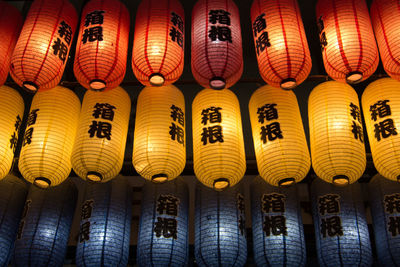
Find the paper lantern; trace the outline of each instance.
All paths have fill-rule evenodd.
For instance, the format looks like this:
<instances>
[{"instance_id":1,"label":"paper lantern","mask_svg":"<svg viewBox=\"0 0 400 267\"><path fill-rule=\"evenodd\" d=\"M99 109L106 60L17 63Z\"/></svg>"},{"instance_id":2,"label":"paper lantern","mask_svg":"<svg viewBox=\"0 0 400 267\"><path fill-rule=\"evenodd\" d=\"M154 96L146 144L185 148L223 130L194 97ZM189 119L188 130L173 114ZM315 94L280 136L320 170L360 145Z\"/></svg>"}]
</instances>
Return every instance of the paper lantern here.
<instances>
[{"instance_id":1,"label":"paper lantern","mask_svg":"<svg viewBox=\"0 0 400 267\"><path fill-rule=\"evenodd\" d=\"M122 81L125 76L129 36L130 16L128 11L124 4L117 0L92 0L86 4L82 12L81 22L75 55L74 66L74 72L75 76L81 85L88 89L97 90L112 89L118 86Z\"/></svg>"},{"instance_id":2,"label":"paper lantern","mask_svg":"<svg viewBox=\"0 0 400 267\"><path fill-rule=\"evenodd\" d=\"M115 89L103 92L87 91L83 99L82 107L79 119L78 128L71 158L72 166L76 174L80 176L84 180L88 179L94 181L106 182L118 175L121 169L123 164L131 107L130 97L123 88L117 87Z\"/></svg>"},{"instance_id":3,"label":"paper lantern","mask_svg":"<svg viewBox=\"0 0 400 267\"><path fill-rule=\"evenodd\" d=\"M143 85L148 86L152 85L155 86L168 85L178 80L183 71L184 59L184 36L185 32L184 25L184 11L178 0L142 0L138 7L136 18L132 58L132 68L136 77Z\"/></svg>"},{"instance_id":4,"label":"paper lantern","mask_svg":"<svg viewBox=\"0 0 400 267\"><path fill-rule=\"evenodd\" d=\"M40 187L44 188L57 185L64 181L68 176L71 170L71 162L70 160L78 124L80 108L80 102L75 93L68 89L60 86L58 86L50 90L40 92L35 95L32 100L30 112L27 120L24 138L19 159L19 169L23 177L28 181Z\"/></svg>"},{"instance_id":5,"label":"paper lantern","mask_svg":"<svg viewBox=\"0 0 400 267\"><path fill-rule=\"evenodd\" d=\"M7 86L0 86L0 106L2 107L2 111L0 114L0 126L1 124L0 133L0 179L4 178L9 172L13 164L14 156L17 147L19 134L21 127L23 117L24 113L24 103L23 99L19 93L15 90Z\"/></svg>"},{"instance_id":6,"label":"paper lantern","mask_svg":"<svg viewBox=\"0 0 400 267\"><path fill-rule=\"evenodd\" d=\"M269 85L260 88L252 94L249 104L249 111L256 157L258 169L261 177L273 186L285 186L302 180L308 173L311 163L300 112L296 96L292 91L283 90L279 90Z\"/></svg>"},{"instance_id":7,"label":"paper lantern","mask_svg":"<svg viewBox=\"0 0 400 267\"><path fill-rule=\"evenodd\" d=\"M193 76L200 85L204 87L210 87L216 89L228 88L235 84L241 77L243 69L242 43L239 12L238 8L232 0L199 0L192 9L192 18L191 65Z\"/></svg>"},{"instance_id":8,"label":"paper lantern","mask_svg":"<svg viewBox=\"0 0 400 267\"><path fill-rule=\"evenodd\" d=\"M38 90L49 89L55 87L60 81L67 61L74 35L77 21L77 14L75 9L71 3L67 0L35 0L31 6L22 29L13 54L11 60L10 75L18 85L29 91L34 92Z\"/></svg>"},{"instance_id":9,"label":"paper lantern","mask_svg":"<svg viewBox=\"0 0 400 267\"><path fill-rule=\"evenodd\" d=\"M195 237L194 252L197 265L201 267L208 266L226 266L237 267L245 265L247 258L247 248L244 209L244 198L238 186L219 192L198 184L196 192L195 211Z\"/></svg>"},{"instance_id":10,"label":"paper lantern","mask_svg":"<svg viewBox=\"0 0 400 267\"><path fill-rule=\"evenodd\" d=\"M34 186L30 187L24 209L22 220L21 220L15 244L14 257L14 262L15 266L63 266L67 250L67 244L75 208L78 193L74 184L71 180L68 180L56 187L49 188L45 190Z\"/></svg>"},{"instance_id":11,"label":"paper lantern","mask_svg":"<svg viewBox=\"0 0 400 267\"><path fill-rule=\"evenodd\" d=\"M222 190L230 186L233 186L241 180L245 172L246 164L241 118L239 102L235 94L228 89L219 90L207 89L203 89L196 96L192 104L193 149L193 159L194 171L197 179L207 186L218 190Z\"/></svg>"},{"instance_id":12,"label":"paper lantern","mask_svg":"<svg viewBox=\"0 0 400 267\"><path fill-rule=\"evenodd\" d=\"M315 179L311 186L311 196L312 212L315 230L317 253L319 266L372 266L372 253L368 229L367 220L365 215L364 204L361 195L360 185L357 183L344 187L339 187L325 182L320 179Z\"/></svg>"},{"instance_id":13,"label":"paper lantern","mask_svg":"<svg viewBox=\"0 0 400 267\"><path fill-rule=\"evenodd\" d=\"M293 186L289 188L280 188L269 185L259 177L256 177L251 185L251 204L253 243L254 259L257 266L305 266L306 262L306 250L303 226L300 208L297 195L297 188Z\"/></svg>"},{"instance_id":14,"label":"paper lantern","mask_svg":"<svg viewBox=\"0 0 400 267\"><path fill-rule=\"evenodd\" d=\"M251 8L252 36L253 35L256 54L260 73L265 82L275 87L280 87L284 89L292 89L301 83L306 79L310 72L312 64L309 49L303 24L299 7L296 0L279 0L275 1L261 0L253 1Z\"/></svg>"},{"instance_id":15,"label":"paper lantern","mask_svg":"<svg viewBox=\"0 0 400 267\"><path fill-rule=\"evenodd\" d=\"M138 97L135 124L132 163L138 173L146 179L155 182L163 182L174 179L183 171L186 161L186 154L185 107L184 97L180 90L172 85L159 87L145 87L140 93Z\"/></svg>"},{"instance_id":16,"label":"paper lantern","mask_svg":"<svg viewBox=\"0 0 400 267\"><path fill-rule=\"evenodd\" d=\"M189 202L188 188L181 178L162 184L157 184L146 182L143 189L137 248L137 264L144 267L151 266L187 266L189 259L189 213Z\"/></svg>"},{"instance_id":17,"label":"paper lantern","mask_svg":"<svg viewBox=\"0 0 400 267\"><path fill-rule=\"evenodd\" d=\"M362 96L362 107L364 114L365 122L372 156L375 167L381 175L388 179L396 181L400 181L400 171L398 167L400 163L400 136L398 130L400 126L400 82L389 78L383 78L373 82L366 87Z\"/></svg>"},{"instance_id":18,"label":"paper lantern","mask_svg":"<svg viewBox=\"0 0 400 267\"><path fill-rule=\"evenodd\" d=\"M379 57L374 35L368 11L368 8L364 0L355 1L339 0L318 0L316 8L316 13L321 45L322 55L326 72L332 78L338 81L352 84L360 82L371 76L375 71L379 62Z\"/></svg>"},{"instance_id":19,"label":"paper lantern","mask_svg":"<svg viewBox=\"0 0 400 267\"><path fill-rule=\"evenodd\" d=\"M129 254L129 244L131 224L132 196L129 185L125 177L120 176L107 183L87 183L84 197L81 208L81 214L80 231L77 244L76 261L77 266L127 266Z\"/></svg>"},{"instance_id":20,"label":"paper lantern","mask_svg":"<svg viewBox=\"0 0 400 267\"><path fill-rule=\"evenodd\" d=\"M309 96L308 103L308 111L310 135L310 144L313 169L318 177L328 182L338 185L344 185L355 182L364 172L366 165L366 158L361 113L359 104L358 95L350 85L345 84L333 81L329 81L320 84L313 89Z\"/></svg>"}]
</instances>

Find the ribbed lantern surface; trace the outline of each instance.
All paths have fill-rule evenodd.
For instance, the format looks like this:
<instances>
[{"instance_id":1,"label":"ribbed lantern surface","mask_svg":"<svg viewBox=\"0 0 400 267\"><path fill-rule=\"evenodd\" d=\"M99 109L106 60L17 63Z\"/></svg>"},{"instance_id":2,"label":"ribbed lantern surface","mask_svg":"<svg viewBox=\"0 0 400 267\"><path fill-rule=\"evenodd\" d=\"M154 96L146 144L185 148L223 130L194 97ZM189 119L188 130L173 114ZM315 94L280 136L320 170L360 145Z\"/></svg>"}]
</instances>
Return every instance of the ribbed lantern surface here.
<instances>
[{"instance_id":1,"label":"ribbed lantern surface","mask_svg":"<svg viewBox=\"0 0 400 267\"><path fill-rule=\"evenodd\" d=\"M251 7L251 14L252 32L259 69L261 76L265 82L275 87L281 87L285 89L292 89L301 83L306 79L310 72L312 64L308 45L303 24L299 7L296 0L279 0L275 1L261 0L254 0Z\"/></svg>"},{"instance_id":2,"label":"ribbed lantern surface","mask_svg":"<svg viewBox=\"0 0 400 267\"><path fill-rule=\"evenodd\" d=\"M379 62L379 57L374 34L371 23L367 6L364 0L318 0L316 8L317 23L319 30L322 55L326 72L332 79L342 82L346 82L351 84L360 82L371 76L375 71Z\"/></svg>"},{"instance_id":3,"label":"ribbed lantern surface","mask_svg":"<svg viewBox=\"0 0 400 267\"><path fill-rule=\"evenodd\" d=\"M365 169L366 165L366 157L361 112L357 92L349 85L334 81L329 81L320 84L313 89L309 96L308 103L308 112L310 135L310 144L313 169L318 177L328 182L338 185L344 185L355 182L361 176Z\"/></svg>"},{"instance_id":4,"label":"ribbed lantern surface","mask_svg":"<svg viewBox=\"0 0 400 267\"><path fill-rule=\"evenodd\" d=\"M228 89L217 90L211 89L202 89L196 96L192 104L193 151L193 157L194 171L197 179L207 186L217 190L221 190L234 185L240 181L245 173L246 164L241 117L239 102L235 94Z\"/></svg>"},{"instance_id":5,"label":"ribbed lantern surface","mask_svg":"<svg viewBox=\"0 0 400 267\"><path fill-rule=\"evenodd\" d=\"M122 81L125 75L127 58L129 35L130 17L129 12L123 3L118 0L91 0L85 6L82 12L79 33L75 55L74 66L74 72L75 76L81 85L88 89L97 90L112 89L118 86Z\"/></svg>"},{"instance_id":6,"label":"ribbed lantern surface","mask_svg":"<svg viewBox=\"0 0 400 267\"><path fill-rule=\"evenodd\" d=\"M308 173L311 163L307 142L305 136L300 112L296 96L292 91L278 89L268 85L260 88L253 93L250 99L249 106L249 111L254 145L258 169L261 177L273 186L288 185L301 181Z\"/></svg>"},{"instance_id":7,"label":"ribbed lantern surface","mask_svg":"<svg viewBox=\"0 0 400 267\"><path fill-rule=\"evenodd\" d=\"M243 69L242 43L239 11L233 0L199 0L194 6L192 11L191 52L191 67L193 75L196 80L201 86L219 89L228 88L235 84L241 77Z\"/></svg>"},{"instance_id":8,"label":"ribbed lantern surface","mask_svg":"<svg viewBox=\"0 0 400 267\"><path fill-rule=\"evenodd\" d=\"M130 95L121 87L117 88L103 92L87 91L84 96L79 121L78 128L71 158L72 167L77 175L86 180L106 182L118 175L121 169L123 164L131 107Z\"/></svg>"},{"instance_id":9,"label":"ribbed lantern surface","mask_svg":"<svg viewBox=\"0 0 400 267\"><path fill-rule=\"evenodd\" d=\"M68 57L75 32L77 20L77 14L75 9L71 3L67 0L35 0L31 6L22 29L11 60L10 75L18 85L29 91L34 92L38 90L49 89L53 88L60 82Z\"/></svg>"},{"instance_id":10,"label":"ribbed lantern surface","mask_svg":"<svg viewBox=\"0 0 400 267\"><path fill-rule=\"evenodd\" d=\"M33 97L29 114L27 119L23 142L19 159L19 169L23 177L28 181L40 187L56 186L65 180L68 176L71 170L71 156L76 133L77 129L80 109L80 101L73 91L64 87L58 86L50 90L39 92Z\"/></svg>"},{"instance_id":11,"label":"ribbed lantern surface","mask_svg":"<svg viewBox=\"0 0 400 267\"><path fill-rule=\"evenodd\" d=\"M182 73L184 62L184 37L185 33L184 24L184 11L179 0L142 0L137 9L132 57L132 68L136 77L143 85L148 86L152 85L155 86L168 85L178 80Z\"/></svg>"},{"instance_id":12,"label":"ribbed lantern surface","mask_svg":"<svg viewBox=\"0 0 400 267\"><path fill-rule=\"evenodd\" d=\"M163 182L174 179L183 171L186 161L186 140L185 103L184 96L178 88L172 85L158 87L146 87L140 92L137 102L133 148L133 154L132 163L138 173L146 179L155 182Z\"/></svg>"}]
</instances>

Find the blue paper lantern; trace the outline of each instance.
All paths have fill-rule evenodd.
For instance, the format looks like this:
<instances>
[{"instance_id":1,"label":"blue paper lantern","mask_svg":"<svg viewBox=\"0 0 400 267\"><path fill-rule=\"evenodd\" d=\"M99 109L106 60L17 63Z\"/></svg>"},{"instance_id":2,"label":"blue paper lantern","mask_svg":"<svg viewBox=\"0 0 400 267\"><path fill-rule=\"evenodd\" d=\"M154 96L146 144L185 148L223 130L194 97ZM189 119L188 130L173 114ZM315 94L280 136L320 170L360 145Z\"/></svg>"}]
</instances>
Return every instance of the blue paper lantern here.
<instances>
[{"instance_id":1,"label":"blue paper lantern","mask_svg":"<svg viewBox=\"0 0 400 267\"><path fill-rule=\"evenodd\" d=\"M247 257L247 250L244 206L244 198L239 189L240 185L232 187L220 192L216 191L201 184L197 185L195 208L195 253L196 263L200 266L225 266L227 267L242 266L246 263Z\"/></svg>"},{"instance_id":2,"label":"blue paper lantern","mask_svg":"<svg viewBox=\"0 0 400 267\"><path fill-rule=\"evenodd\" d=\"M186 185L179 177L177 179L161 184L146 182L143 191L139 228L137 250L137 262L140 267L155 266L159 267L164 266L187 266L189 257L188 230L188 190Z\"/></svg>"},{"instance_id":3,"label":"blue paper lantern","mask_svg":"<svg viewBox=\"0 0 400 267\"><path fill-rule=\"evenodd\" d=\"M120 176L106 183L95 183L87 182L84 198L81 207L81 214L80 231L77 244L76 261L77 266L127 266L129 255L130 234L131 222L132 194L125 177Z\"/></svg>"},{"instance_id":4,"label":"blue paper lantern","mask_svg":"<svg viewBox=\"0 0 400 267\"><path fill-rule=\"evenodd\" d=\"M343 187L339 187L329 183L325 182L320 179L315 179L311 186L311 195L312 211L315 230L318 261L320 266L370 266L372 263L372 255L370 241L364 207L361 195L360 185L356 183Z\"/></svg>"},{"instance_id":5,"label":"blue paper lantern","mask_svg":"<svg viewBox=\"0 0 400 267\"><path fill-rule=\"evenodd\" d=\"M269 185L260 177L256 177L251 186L251 200L252 222L253 242L254 260L257 266L304 266L306 263L306 251L303 226L300 207L297 196L297 186L292 186L288 188L276 187Z\"/></svg>"},{"instance_id":6,"label":"blue paper lantern","mask_svg":"<svg viewBox=\"0 0 400 267\"><path fill-rule=\"evenodd\" d=\"M24 213L18 230L17 239L15 243L14 258L14 265L23 267L30 266L62 266L65 258L68 240L77 197L77 190L73 182L69 178L60 185L46 189L42 189L32 185L29 190L24 209Z\"/></svg>"}]
</instances>

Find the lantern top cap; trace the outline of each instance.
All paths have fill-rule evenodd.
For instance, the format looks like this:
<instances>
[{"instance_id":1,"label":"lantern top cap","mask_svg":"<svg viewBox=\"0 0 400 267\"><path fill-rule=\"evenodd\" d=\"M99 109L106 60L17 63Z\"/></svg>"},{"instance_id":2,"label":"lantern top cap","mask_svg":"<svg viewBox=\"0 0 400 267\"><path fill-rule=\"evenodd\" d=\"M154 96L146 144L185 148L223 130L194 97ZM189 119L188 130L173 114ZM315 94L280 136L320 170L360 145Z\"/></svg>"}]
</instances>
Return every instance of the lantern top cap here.
<instances>
[{"instance_id":1,"label":"lantern top cap","mask_svg":"<svg viewBox=\"0 0 400 267\"><path fill-rule=\"evenodd\" d=\"M347 176L343 175L336 175L338 176L334 176L332 180L332 183L337 186L342 186L340 187L347 186L349 183L349 178Z\"/></svg>"},{"instance_id":2,"label":"lantern top cap","mask_svg":"<svg viewBox=\"0 0 400 267\"><path fill-rule=\"evenodd\" d=\"M221 178L214 180L213 186L214 190L218 191L222 191L230 186L230 183L228 179L224 178Z\"/></svg>"},{"instance_id":3,"label":"lantern top cap","mask_svg":"<svg viewBox=\"0 0 400 267\"><path fill-rule=\"evenodd\" d=\"M164 84L165 80L164 76L162 74L158 73L154 73L149 76L149 81L152 86L162 86Z\"/></svg>"},{"instance_id":4,"label":"lantern top cap","mask_svg":"<svg viewBox=\"0 0 400 267\"><path fill-rule=\"evenodd\" d=\"M297 88L297 83L295 79L293 78L289 78L282 80L280 84L281 88L286 90L290 90L295 88L296 86Z\"/></svg>"},{"instance_id":5,"label":"lantern top cap","mask_svg":"<svg viewBox=\"0 0 400 267\"><path fill-rule=\"evenodd\" d=\"M89 171L86 176L87 179L94 182L98 182L102 181L103 177L100 173L93 171Z\"/></svg>"},{"instance_id":6,"label":"lantern top cap","mask_svg":"<svg viewBox=\"0 0 400 267\"><path fill-rule=\"evenodd\" d=\"M45 189L49 187L50 187L51 183L52 182L48 179L44 177L39 177L34 180L34 185L35 185L40 188Z\"/></svg>"},{"instance_id":7,"label":"lantern top cap","mask_svg":"<svg viewBox=\"0 0 400 267\"><path fill-rule=\"evenodd\" d=\"M157 174L152 176L151 181L155 183L163 183L167 181L168 181L168 177L167 174L160 173L162 174Z\"/></svg>"}]
</instances>

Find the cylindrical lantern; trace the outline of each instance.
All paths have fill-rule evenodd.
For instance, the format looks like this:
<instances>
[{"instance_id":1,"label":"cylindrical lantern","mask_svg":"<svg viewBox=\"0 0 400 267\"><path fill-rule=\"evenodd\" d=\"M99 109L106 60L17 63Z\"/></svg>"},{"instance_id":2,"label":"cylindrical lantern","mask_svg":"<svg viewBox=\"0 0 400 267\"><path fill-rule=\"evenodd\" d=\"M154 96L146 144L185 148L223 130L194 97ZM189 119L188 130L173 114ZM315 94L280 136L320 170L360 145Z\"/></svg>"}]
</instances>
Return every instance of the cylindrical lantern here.
<instances>
[{"instance_id":1,"label":"cylindrical lantern","mask_svg":"<svg viewBox=\"0 0 400 267\"><path fill-rule=\"evenodd\" d=\"M222 190L239 182L245 173L246 165L241 117L239 102L235 94L228 89L217 90L209 89L202 89L196 96L192 104L193 149L193 157L194 171L197 179L207 186L218 190Z\"/></svg>"},{"instance_id":2,"label":"cylindrical lantern","mask_svg":"<svg viewBox=\"0 0 400 267\"><path fill-rule=\"evenodd\" d=\"M23 215L19 227L15 246L13 263L17 266L63 266L67 250L67 244L75 208L78 193L74 184L71 180L67 180L60 185L47 189L42 189L31 185L25 204Z\"/></svg>"},{"instance_id":3,"label":"cylindrical lantern","mask_svg":"<svg viewBox=\"0 0 400 267\"><path fill-rule=\"evenodd\" d=\"M126 7L118 0L92 0L85 5L82 12L79 33L75 55L74 66L74 72L75 76L81 85L88 89L97 90L112 89L118 86L122 81L125 75L127 58L129 36L130 16Z\"/></svg>"},{"instance_id":4,"label":"cylindrical lantern","mask_svg":"<svg viewBox=\"0 0 400 267\"><path fill-rule=\"evenodd\" d=\"M27 90L33 92L44 89L49 89L55 87L59 82L63 74L70 50L74 35L77 21L77 14L75 9L71 3L67 0L35 0L31 6L15 48L11 61L10 74L16 83Z\"/></svg>"},{"instance_id":5,"label":"cylindrical lantern","mask_svg":"<svg viewBox=\"0 0 400 267\"><path fill-rule=\"evenodd\" d=\"M0 114L0 126L1 124L0 133L0 179L4 178L9 172L13 164L14 155L18 142L18 138L21 127L23 117L24 113L24 103L23 99L19 93L15 90L7 86L0 86L0 106L2 107L2 111ZM1 41L0 44L1 47Z\"/></svg>"},{"instance_id":6,"label":"cylindrical lantern","mask_svg":"<svg viewBox=\"0 0 400 267\"><path fill-rule=\"evenodd\" d=\"M126 143L131 105L130 97L123 88L117 87L115 89L103 92L87 91L83 99L78 128L72 154L71 161L74 171L83 179L105 182L117 176L121 169L123 164L125 148Z\"/></svg>"},{"instance_id":7,"label":"cylindrical lantern","mask_svg":"<svg viewBox=\"0 0 400 267\"><path fill-rule=\"evenodd\" d=\"M238 187L229 188L221 192L210 189L201 184L197 184L195 207L195 254L196 262L200 267L211 266L241 267L245 265L247 258L247 251L244 202L244 197Z\"/></svg>"},{"instance_id":8,"label":"cylindrical lantern","mask_svg":"<svg viewBox=\"0 0 400 267\"><path fill-rule=\"evenodd\" d=\"M80 229L77 246L76 259L77 266L127 266L128 262L131 224L132 196L130 189L125 177L120 176L107 183L87 183L84 197L81 208L81 216Z\"/></svg>"},{"instance_id":9,"label":"cylindrical lantern","mask_svg":"<svg viewBox=\"0 0 400 267\"><path fill-rule=\"evenodd\" d=\"M365 169L366 165L366 157L361 113L357 94L351 86L346 84L333 81L329 81L320 84L314 88L309 97L308 102L308 111L310 135L310 144L313 169L318 177L328 182L338 185L344 185L355 182L361 176Z\"/></svg>"},{"instance_id":10,"label":"cylindrical lantern","mask_svg":"<svg viewBox=\"0 0 400 267\"><path fill-rule=\"evenodd\" d=\"M144 267L151 266L187 266L189 259L189 219L188 221L189 213L189 202L188 188L181 178L162 184L157 184L146 182L143 189L137 248L137 260L138 266Z\"/></svg>"},{"instance_id":11,"label":"cylindrical lantern","mask_svg":"<svg viewBox=\"0 0 400 267\"><path fill-rule=\"evenodd\" d=\"M184 36L185 32L184 25L184 11L178 0L142 0L137 10L136 17L132 58L132 68L136 77L143 85L148 86L152 85L155 86L168 85L178 80L183 71L184 59Z\"/></svg>"},{"instance_id":12,"label":"cylindrical lantern","mask_svg":"<svg viewBox=\"0 0 400 267\"><path fill-rule=\"evenodd\" d=\"M297 195L297 188L293 186L289 188L280 188L269 185L259 177L256 177L251 185L251 204L252 224L253 242L254 260L257 266L305 266L307 260L304 233L300 207Z\"/></svg>"},{"instance_id":13,"label":"cylindrical lantern","mask_svg":"<svg viewBox=\"0 0 400 267\"><path fill-rule=\"evenodd\" d=\"M77 129L80 109L80 101L73 91L63 87L58 86L53 89L37 93L33 98L29 115L27 121L23 142L19 159L19 169L24 178L31 183L43 188L57 185L64 181L68 176L71 170L71 156L76 133Z\"/></svg>"},{"instance_id":14,"label":"cylindrical lantern","mask_svg":"<svg viewBox=\"0 0 400 267\"><path fill-rule=\"evenodd\" d=\"M147 180L151 180L155 182L163 182L174 179L183 171L186 161L186 142L185 119L185 105L184 96L180 90L172 85L159 87L145 87L140 93L138 97L135 124L132 163L138 173Z\"/></svg>"},{"instance_id":15,"label":"cylindrical lantern","mask_svg":"<svg viewBox=\"0 0 400 267\"><path fill-rule=\"evenodd\" d=\"M384 78L373 82L366 87L362 96L362 107L364 114L365 122L372 156L374 164L378 172L383 176L388 179L396 181L400 181L400 171L399 167L400 161L400 135L399 131L400 123L400 82L396 80L388 78Z\"/></svg>"},{"instance_id":16,"label":"cylindrical lantern","mask_svg":"<svg viewBox=\"0 0 400 267\"><path fill-rule=\"evenodd\" d=\"M316 240L316 244L319 266L335 267L338 266L372 266L372 252L369 235L367 221L365 214L364 205L359 184L357 183L344 187L339 187L325 182L320 179L315 179L311 186L311 201Z\"/></svg>"},{"instance_id":17,"label":"cylindrical lantern","mask_svg":"<svg viewBox=\"0 0 400 267\"><path fill-rule=\"evenodd\" d=\"M322 55L326 72L332 78L338 81L352 84L360 82L371 76L375 71L379 62L379 57L374 34L371 23L367 6L364 0L318 0L316 8L316 13L321 45Z\"/></svg>"},{"instance_id":18,"label":"cylindrical lantern","mask_svg":"<svg viewBox=\"0 0 400 267\"><path fill-rule=\"evenodd\" d=\"M243 70L242 41L240 24L239 11L233 0L199 0L192 9L191 54L191 65L193 76L200 85L204 87L210 87L216 89L228 88L235 84L241 77Z\"/></svg>"},{"instance_id":19,"label":"cylindrical lantern","mask_svg":"<svg viewBox=\"0 0 400 267\"><path fill-rule=\"evenodd\" d=\"M311 165L309 152L296 95L291 91L283 90L279 90L269 85L260 88L252 94L249 104L249 111L252 128L253 139L258 169L261 177L273 186L285 186L302 180L307 174Z\"/></svg>"},{"instance_id":20,"label":"cylindrical lantern","mask_svg":"<svg viewBox=\"0 0 400 267\"><path fill-rule=\"evenodd\" d=\"M261 75L265 82L275 87L280 87L284 89L292 89L304 81L310 73L312 62L304 28L299 8L296 0L279 0L275 1L261 0L254 0L251 9L252 32L259 69Z\"/></svg>"}]
</instances>

